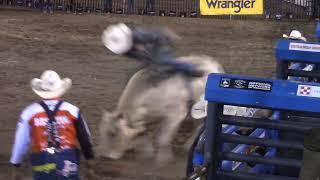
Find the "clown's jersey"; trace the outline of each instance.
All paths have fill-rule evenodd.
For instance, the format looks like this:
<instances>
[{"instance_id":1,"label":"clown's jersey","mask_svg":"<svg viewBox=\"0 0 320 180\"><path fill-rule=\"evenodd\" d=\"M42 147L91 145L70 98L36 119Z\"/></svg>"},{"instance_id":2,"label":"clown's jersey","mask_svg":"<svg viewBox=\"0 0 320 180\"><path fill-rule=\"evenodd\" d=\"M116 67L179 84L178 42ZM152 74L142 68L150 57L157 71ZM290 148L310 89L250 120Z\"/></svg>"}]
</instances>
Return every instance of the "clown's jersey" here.
<instances>
[{"instance_id":1,"label":"clown's jersey","mask_svg":"<svg viewBox=\"0 0 320 180\"><path fill-rule=\"evenodd\" d=\"M15 141L10 162L13 164L19 164L22 162L24 154L28 151L31 145L32 154L40 154L47 151L48 147L48 137L49 133L47 128L49 119L45 111L42 106L38 103L34 103L24 109L20 116L20 119L18 123L16 132ZM91 136L89 130L85 121L82 117L79 108L67 102L63 101L57 112L55 116L58 139L60 146L61 151L76 149L77 147L77 140L79 143L82 151L86 159L89 159L93 157L93 152L92 147ZM49 109L53 111L59 100L44 100L45 104L47 105Z\"/></svg>"}]
</instances>

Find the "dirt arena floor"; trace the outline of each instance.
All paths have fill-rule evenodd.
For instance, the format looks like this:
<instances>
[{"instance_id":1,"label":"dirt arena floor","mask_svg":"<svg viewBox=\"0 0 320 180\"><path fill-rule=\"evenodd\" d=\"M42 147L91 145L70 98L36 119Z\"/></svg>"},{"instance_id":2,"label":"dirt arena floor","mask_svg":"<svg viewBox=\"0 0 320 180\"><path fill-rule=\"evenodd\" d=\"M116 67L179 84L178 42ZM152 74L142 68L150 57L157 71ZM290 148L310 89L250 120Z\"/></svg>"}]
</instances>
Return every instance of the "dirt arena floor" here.
<instances>
[{"instance_id":1,"label":"dirt arena floor","mask_svg":"<svg viewBox=\"0 0 320 180\"><path fill-rule=\"evenodd\" d=\"M103 110L112 110L121 92L130 76L141 67L140 63L112 54L101 44L100 37L102 32L110 23L125 22L154 26L166 26L177 32L183 39L177 43L177 55L198 54L204 54L212 56L224 65L228 73L251 75L266 77L273 77L275 70L274 48L277 40L284 33L289 33L291 29L299 29L310 40L315 41L315 22L279 22L262 20L258 21L251 20L245 21L236 20L232 21L226 20L157 17L139 16L87 14L83 15L60 14L46 15L37 11L0 8L0 146L0 180L7 179L9 175L8 161L13 140L14 130L21 110L30 103L38 99L32 92L28 82L35 77L39 77L43 70L50 69L55 70L63 76L72 78L73 82L72 90L65 95L66 99L81 107L95 138L98 124ZM133 157L127 157L122 160L111 163L97 159L96 170L102 179L116 179L121 180L132 179L169 180L180 179L184 176L186 153L181 151L180 146L191 129L185 129L179 135L176 146L176 161L163 168L154 168L152 160L143 160ZM25 177L30 177L30 168L27 160L23 168Z\"/></svg>"}]
</instances>

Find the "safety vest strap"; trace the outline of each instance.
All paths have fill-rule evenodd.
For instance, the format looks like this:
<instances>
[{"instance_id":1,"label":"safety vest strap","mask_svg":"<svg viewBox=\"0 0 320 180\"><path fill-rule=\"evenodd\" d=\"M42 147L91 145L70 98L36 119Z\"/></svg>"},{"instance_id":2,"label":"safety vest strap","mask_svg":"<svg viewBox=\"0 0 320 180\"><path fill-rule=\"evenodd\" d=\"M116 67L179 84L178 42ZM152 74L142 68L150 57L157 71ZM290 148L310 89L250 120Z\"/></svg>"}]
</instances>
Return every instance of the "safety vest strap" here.
<instances>
[{"instance_id":1,"label":"safety vest strap","mask_svg":"<svg viewBox=\"0 0 320 180\"><path fill-rule=\"evenodd\" d=\"M61 105L62 105L63 101L59 101L56 105L53 111L52 112L44 101L40 101L39 103L45 111L47 115L49 120L47 124L48 138L48 148L52 147L57 148L61 147L60 146L60 143L58 135L58 133L57 129L55 116Z\"/></svg>"}]
</instances>

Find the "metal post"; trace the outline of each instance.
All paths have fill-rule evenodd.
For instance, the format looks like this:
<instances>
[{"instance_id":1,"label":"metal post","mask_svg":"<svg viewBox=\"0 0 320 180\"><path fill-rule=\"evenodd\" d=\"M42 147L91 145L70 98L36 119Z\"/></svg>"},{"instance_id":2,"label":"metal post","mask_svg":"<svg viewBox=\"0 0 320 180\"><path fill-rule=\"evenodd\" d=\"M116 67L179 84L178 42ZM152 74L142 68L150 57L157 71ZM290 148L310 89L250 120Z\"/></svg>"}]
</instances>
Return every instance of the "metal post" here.
<instances>
[{"instance_id":1,"label":"metal post","mask_svg":"<svg viewBox=\"0 0 320 180\"><path fill-rule=\"evenodd\" d=\"M122 4L123 3L122 5L123 7L123 14L125 14L125 1L127 0L123 0Z\"/></svg>"},{"instance_id":2,"label":"metal post","mask_svg":"<svg viewBox=\"0 0 320 180\"><path fill-rule=\"evenodd\" d=\"M207 177L206 179L210 180L217 179L216 168L217 170L217 161L214 156L215 156L215 152L214 150L216 149L215 144L215 137L218 133L217 131L219 123L218 122L218 105L215 103L210 102L209 101L207 111L208 109L206 124L205 128L206 133L205 150L205 160L208 166Z\"/></svg>"},{"instance_id":3,"label":"metal post","mask_svg":"<svg viewBox=\"0 0 320 180\"><path fill-rule=\"evenodd\" d=\"M287 79L287 75L284 73L286 72L288 67L286 62L285 64L284 61L277 61L276 72L276 78L279 79Z\"/></svg>"}]
</instances>

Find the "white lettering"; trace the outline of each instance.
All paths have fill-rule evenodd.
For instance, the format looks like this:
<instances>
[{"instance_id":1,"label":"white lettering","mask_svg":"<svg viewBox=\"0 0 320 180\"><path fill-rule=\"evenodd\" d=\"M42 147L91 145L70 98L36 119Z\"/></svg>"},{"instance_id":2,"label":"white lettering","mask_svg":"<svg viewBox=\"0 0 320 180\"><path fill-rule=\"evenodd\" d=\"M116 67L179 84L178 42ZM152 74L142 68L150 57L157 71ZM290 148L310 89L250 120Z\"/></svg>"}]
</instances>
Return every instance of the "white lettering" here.
<instances>
[{"instance_id":1,"label":"white lettering","mask_svg":"<svg viewBox=\"0 0 320 180\"><path fill-rule=\"evenodd\" d=\"M41 117L37 118L34 118L34 124L36 127L47 126L48 120L50 120L46 117ZM57 124L62 126L64 125L71 124L70 120L65 116L57 116L55 117L56 119Z\"/></svg>"},{"instance_id":2,"label":"white lettering","mask_svg":"<svg viewBox=\"0 0 320 180\"><path fill-rule=\"evenodd\" d=\"M312 44L300 43L290 43L289 46L289 50L303 51L312 52L320 52L320 45L316 44Z\"/></svg>"},{"instance_id":3,"label":"white lettering","mask_svg":"<svg viewBox=\"0 0 320 180\"><path fill-rule=\"evenodd\" d=\"M252 89L263 90L271 90L271 84L267 83L255 82L249 82L248 87L248 89Z\"/></svg>"}]
</instances>

